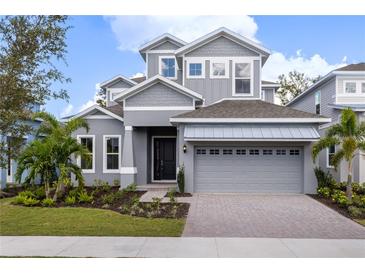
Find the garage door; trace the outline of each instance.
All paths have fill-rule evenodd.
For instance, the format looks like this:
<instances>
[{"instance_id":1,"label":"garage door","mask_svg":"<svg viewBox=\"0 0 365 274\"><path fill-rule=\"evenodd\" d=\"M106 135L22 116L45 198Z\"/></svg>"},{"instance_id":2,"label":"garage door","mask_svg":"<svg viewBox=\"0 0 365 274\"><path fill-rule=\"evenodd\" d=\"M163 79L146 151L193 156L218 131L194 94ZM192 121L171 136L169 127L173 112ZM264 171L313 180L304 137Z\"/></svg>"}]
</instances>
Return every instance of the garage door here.
<instances>
[{"instance_id":1,"label":"garage door","mask_svg":"<svg viewBox=\"0 0 365 274\"><path fill-rule=\"evenodd\" d=\"M275 192L288 193L301 193L303 182L303 152L301 147L195 147L195 157L194 192L240 192L271 193Z\"/></svg>"}]
</instances>

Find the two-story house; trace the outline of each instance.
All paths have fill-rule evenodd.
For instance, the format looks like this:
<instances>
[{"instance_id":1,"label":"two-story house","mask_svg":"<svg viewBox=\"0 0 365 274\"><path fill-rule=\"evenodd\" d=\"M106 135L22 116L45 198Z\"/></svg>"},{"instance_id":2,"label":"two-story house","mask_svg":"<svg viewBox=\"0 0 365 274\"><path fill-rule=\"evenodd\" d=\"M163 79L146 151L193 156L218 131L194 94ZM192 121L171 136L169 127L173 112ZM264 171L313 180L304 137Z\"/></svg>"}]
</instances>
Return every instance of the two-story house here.
<instances>
[{"instance_id":1,"label":"two-story house","mask_svg":"<svg viewBox=\"0 0 365 274\"><path fill-rule=\"evenodd\" d=\"M326 116L332 118L332 122L319 127L319 132L321 136L325 135L326 129L330 126L339 122L341 110L349 107L356 112L359 121L365 121L365 63L358 63L349 65L332 71L318 81L301 94L292 100L287 106L300 110ZM334 154L336 150L335 145L320 154L319 159L319 164L322 169L330 171L338 181L347 181L347 177L348 173L346 163L342 162L336 172L331 163L331 158ZM365 154L359 150L354 159L353 172L353 180L359 182L365 182Z\"/></svg>"},{"instance_id":2,"label":"two-story house","mask_svg":"<svg viewBox=\"0 0 365 274\"><path fill-rule=\"evenodd\" d=\"M146 64L146 78L129 79L120 75L101 84L107 95L107 107L93 106L74 116L87 118L91 131L78 130L74 135L89 148L92 161L77 160L83 169L87 184L92 184L95 178L110 181L121 180L121 188L135 182L139 185L176 182L177 169L181 166L185 167L185 190L189 192L269 192L312 193L316 191L316 184L311 157L311 146L320 136L317 129L320 124L331 122L329 118L315 114L273 104L277 84L262 80L262 69L270 55L270 51L263 46L225 28L220 28L190 43L185 42L169 34L165 34L147 43L140 48L140 53Z\"/></svg>"}]
</instances>

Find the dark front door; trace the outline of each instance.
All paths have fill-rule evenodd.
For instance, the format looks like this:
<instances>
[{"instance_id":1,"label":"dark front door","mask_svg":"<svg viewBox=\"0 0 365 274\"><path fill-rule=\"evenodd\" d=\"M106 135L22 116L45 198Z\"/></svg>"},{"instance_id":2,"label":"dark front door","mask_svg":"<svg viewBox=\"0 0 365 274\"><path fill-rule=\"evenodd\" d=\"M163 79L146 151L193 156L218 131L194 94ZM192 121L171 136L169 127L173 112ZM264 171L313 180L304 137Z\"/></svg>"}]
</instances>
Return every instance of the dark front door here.
<instances>
[{"instance_id":1,"label":"dark front door","mask_svg":"<svg viewBox=\"0 0 365 274\"><path fill-rule=\"evenodd\" d=\"M176 179L176 138L154 138L153 144L154 150L153 154L154 156L154 170L153 179L157 181L172 180Z\"/></svg>"}]
</instances>

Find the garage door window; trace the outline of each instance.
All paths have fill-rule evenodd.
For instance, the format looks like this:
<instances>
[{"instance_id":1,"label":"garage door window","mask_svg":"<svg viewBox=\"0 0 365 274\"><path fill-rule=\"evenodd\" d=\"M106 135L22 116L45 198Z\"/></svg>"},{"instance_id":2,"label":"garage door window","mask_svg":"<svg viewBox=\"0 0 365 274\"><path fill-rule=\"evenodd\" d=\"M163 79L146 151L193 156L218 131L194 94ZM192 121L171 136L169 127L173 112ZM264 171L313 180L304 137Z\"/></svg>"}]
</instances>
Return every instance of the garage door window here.
<instances>
[{"instance_id":1,"label":"garage door window","mask_svg":"<svg viewBox=\"0 0 365 274\"><path fill-rule=\"evenodd\" d=\"M206 155L206 149L197 149L197 155Z\"/></svg>"},{"instance_id":2,"label":"garage door window","mask_svg":"<svg viewBox=\"0 0 365 274\"><path fill-rule=\"evenodd\" d=\"M232 149L223 149L223 155L232 155L232 151L233 153Z\"/></svg>"},{"instance_id":3,"label":"garage door window","mask_svg":"<svg viewBox=\"0 0 365 274\"><path fill-rule=\"evenodd\" d=\"M300 153L298 149L294 149L290 150L290 155L299 155Z\"/></svg>"},{"instance_id":4,"label":"garage door window","mask_svg":"<svg viewBox=\"0 0 365 274\"><path fill-rule=\"evenodd\" d=\"M263 151L263 155L273 155L273 151L270 149L264 149Z\"/></svg>"},{"instance_id":5,"label":"garage door window","mask_svg":"<svg viewBox=\"0 0 365 274\"><path fill-rule=\"evenodd\" d=\"M280 149L276 150L276 155L286 155L286 150L284 149Z\"/></svg>"},{"instance_id":6,"label":"garage door window","mask_svg":"<svg viewBox=\"0 0 365 274\"><path fill-rule=\"evenodd\" d=\"M250 149L249 152L250 155L259 155L259 150L257 149Z\"/></svg>"},{"instance_id":7,"label":"garage door window","mask_svg":"<svg viewBox=\"0 0 365 274\"><path fill-rule=\"evenodd\" d=\"M244 149L237 149L236 152L237 155L246 155L246 150Z\"/></svg>"},{"instance_id":8,"label":"garage door window","mask_svg":"<svg viewBox=\"0 0 365 274\"><path fill-rule=\"evenodd\" d=\"M209 154L212 155L219 155L219 149L210 149Z\"/></svg>"}]
</instances>

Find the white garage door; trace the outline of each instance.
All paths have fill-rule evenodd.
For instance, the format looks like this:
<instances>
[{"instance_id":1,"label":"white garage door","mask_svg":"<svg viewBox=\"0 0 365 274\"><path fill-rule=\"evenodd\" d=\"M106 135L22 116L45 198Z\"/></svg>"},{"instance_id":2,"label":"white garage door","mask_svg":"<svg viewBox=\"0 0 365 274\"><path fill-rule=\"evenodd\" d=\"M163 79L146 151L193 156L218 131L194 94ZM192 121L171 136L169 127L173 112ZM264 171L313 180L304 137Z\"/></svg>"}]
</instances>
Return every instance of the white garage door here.
<instances>
[{"instance_id":1,"label":"white garage door","mask_svg":"<svg viewBox=\"0 0 365 274\"><path fill-rule=\"evenodd\" d=\"M263 193L303 193L303 151L301 147L195 147L195 157L194 192L240 192Z\"/></svg>"}]
</instances>

